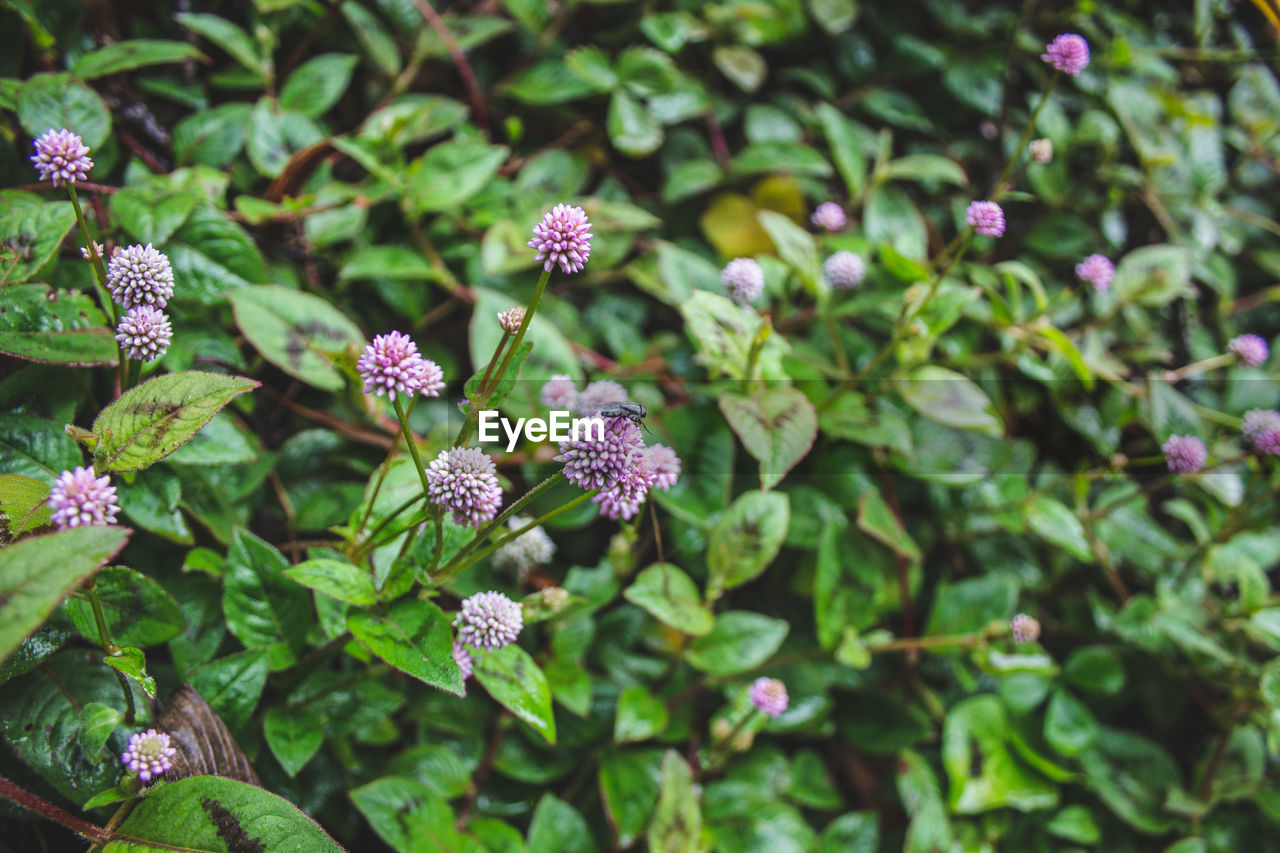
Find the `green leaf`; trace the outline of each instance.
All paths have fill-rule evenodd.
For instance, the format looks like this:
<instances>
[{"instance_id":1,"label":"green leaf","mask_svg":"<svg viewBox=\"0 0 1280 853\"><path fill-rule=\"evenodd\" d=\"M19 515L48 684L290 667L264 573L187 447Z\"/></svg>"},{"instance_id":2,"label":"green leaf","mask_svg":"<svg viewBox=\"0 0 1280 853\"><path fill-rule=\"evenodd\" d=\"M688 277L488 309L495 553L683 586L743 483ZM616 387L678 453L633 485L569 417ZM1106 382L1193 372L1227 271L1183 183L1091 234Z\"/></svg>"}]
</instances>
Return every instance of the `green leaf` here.
<instances>
[{"instance_id":1,"label":"green leaf","mask_svg":"<svg viewBox=\"0 0 1280 853\"><path fill-rule=\"evenodd\" d=\"M834 107L825 103L819 105L815 111L831 151L832 158L840 175L844 181L850 198L855 200L860 197L866 181L866 160L860 136L853 124Z\"/></svg>"},{"instance_id":2,"label":"green leaf","mask_svg":"<svg viewBox=\"0 0 1280 853\"><path fill-rule=\"evenodd\" d=\"M574 807L548 793L542 796L533 813L527 842L529 853L593 853L597 848L585 819Z\"/></svg>"},{"instance_id":3,"label":"green leaf","mask_svg":"<svg viewBox=\"0 0 1280 853\"><path fill-rule=\"evenodd\" d=\"M823 831L817 853L875 853L879 849L880 835L877 813L871 811L848 812L832 821Z\"/></svg>"},{"instance_id":4,"label":"green leaf","mask_svg":"<svg viewBox=\"0 0 1280 853\"><path fill-rule=\"evenodd\" d=\"M668 750L663 758L659 799L647 835L648 850L652 853L696 853L701 850L702 814L690 767L676 750Z\"/></svg>"},{"instance_id":5,"label":"green leaf","mask_svg":"<svg viewBox=\"0 0 1280 853\"><path fill-rule=\"evenodd\" d=\"M223 604L228 629L247 647L266 647L270 655L272 670L285 668L292 664L304 645L304 638L311 615L310 595L283 576L288 561L274 547L245 530L237 529L234 533L225 566Z\"/></svg>"},{"instance_id":6,"label":"green leaf","mask_svg":"<svg viewBox=\"0 0 1280 853\"><path fill-rule=\"evenodd\" d=\"M161 244L168 240L186 220L194 209L198 199L191 183L167 182L154 179L126 187L111 197L111 210L120 220L122 224L137 240Z\"/></svg>"},{"instance_id":7,"label":"green leaf","mask_svg":"<svg viewBox=\"0 0 1280 853\"><path fill-rule=\"evenodd\" d=\"M893 513L891 508L878 491L871 490L859 495L857 524L858 528L873 538L892 549L897 554L913 562L922 560L922 555L918 546L904 528L898 518Z\"/></svg>"},{"instance_id":8,"label":"green leaf","mask_svg":"<svg viewBox=\"0 0 1280 853\"><path fill-rule=\"evenodd\" d=\"M642 685L632 685L622 691L619 695L613 735L614 743L620 743L646 740L660 735L667 727L669 715L664 701Z\"/></svg>"},{"instance_id":9,"label":"green leaf","mask_svg":"<svg viewBox=\"0 0 1280 853\"><path fill-rule=\"evenodd\" d=\"M178 123L174 130L173 139L174 150L180 163L220 167L234 159L244 147L252 106L242 102L231 102L191 114Z\"/></svg>"},{"instance_id":10,"label":"green leaf","mask_svg":"<svg viewBox=\"0 0 1280 853\"><path fill-rule=\"evenodd\" d=\"M708 598L717 598L720 592L746 583L758 576L775 559L785 537L790 517L790 505L787 495L775 492L751 491L738 497L716 524L709 538L707 559L711 577Z\"/></svg>"},{"instance_id":11,"label":"green leaf","mask_svg":"<svg viewBox=\"0 0 1280 853\"><path fill-rule=\"evenodd\" d=\"M763 664L777 651L790 629L786 621L747 611L728 611L718 616L710 633L695 640L689 648L687 658L690 664L703 671L718 676L732 675L753 669Z\"/></svg>"},{"instance_id":12,"label":"green leaf","mask_svg":"<svg viewBox=\"0 0 1280 853\"><path fill-rule=\"evenodd\" d=\"M1026 812L1055 807L1058 801L1057 787L1019 763L1007 749L1008 723L1003 703L991 693L963 700L948 710L942 736L942 760L950 781L949 800L952 811L961 814L972 814L1007 807Z\"/></svg>"},{"instance_id":13,"label":"green leaf","mask_svg":"<svg viewBox=\"0 0 1280 853\"><path fill-rule=\"evenodd\" d=\"M310 118L318 118L328 111L338 100L346 89L358 60L356 56L348 54L326 53L316 56L301 65L290 74L280 94L280 105L287 110L294 110Z\"/></svg>"},{"instance_id":14,"label":"green leaf","mask_svg":"<svg viewBox=\"0 0 1280 853\"><path fill-rule=\"evenodd\" d=\"M15 537L51 523L52 511L47 502L51 489L42 482L24 476L12 474L0 474L0 516L4 517L10 534Z\"/></svg>"},{"instance_id":15,"label":"green leaf","mask_svg":"<svg viewBox=\"0 0 1280 853\"><path fill-rule=\"evenodd\" d=\"M1092 746L1077 758L1086 777L1086 785L1121 819L1142 832L1157 835L1167 832L1175 822L1164 806L1170 791L1181 785L1182 775L1178 765L1165 749L1158 744L1138 734L1103 727Z\"/></svg>"},{"instance_id":16,"label":"green leaf","mask_svg":"<svg viewBox=\"0 0 1280 853\"><path fill-rule=\"evenodd\" d=\"M761 488L766 491L777 485L790 470L809 453L818 432L818 418L815 408L804 393L791 386L773 385L749 395L736 392L724 392L718 399L719 406L729 424L750 454L759 461Z\"/></svg>"},{"instance_id":17,"label":"green leaf","mask_svg":"<svg viewBox=\"0 0 1280 853\"><path fill-rule=\"evenodd\" d=\"M453 642L447 615L431 602L417 599L404 599L395 603L382 615L366 612L355 612L348 618L348 627L357 640L389 664L440 690L460 696L465 694L461 671L453 660L452 651ZM551 698L547 692L548 707Z\"/></svg>"},{"instance_id":18,"label":"green leaf","mask_svg":"<svg viewBox=\"0 0 1280 853\"><path fill-rule=\"evenodd\" d=\"M343 849L316 823L290 802L260 787L231 779L213 776L193 776L158 786L142 799L116 831L114 839L105 845L102 853L141 853L148 850L216 851L238 849L246 851L304 850L308 853L343 853Z\"/></svg>"},{"instance_id":19,"label":"green leaf","mask_svg":"<svg viewBox=\"0 0 1280 853\"><path fill-rule=\"evenodd\" d=\"M606 53L599 48L592 46L584 46L575 49L566 54L564 60L565 66L584 82L599 92L607 92L619 85L619 80Z\"/></svg>"},{"instance_id":20,"label":"green leaf","mask_svg":"<svg viewBox=\"0 0 1280 853\"><path fill-rule=\"evenodd\" d=\"M283 574L304 586L330 596L338 600L360 605L371 605L375 603L377 596L371 575L357 566L339 560L322 558L309 560L287 569Z\"/></svg>"},{"instance_id":21,"label":"green leaf","mask_svg":"<svg viewBox=\"0 0 1280 853\"><path fill-rule=\"evenodd\" d=\"M0 659L7 657L27 635L34 631L70 591L122 549L132 532L128 529L116 526L85 526L22 539L0 549Z\"/></svg>"},{"instance_id":22,"label":"green leaf","mask_svg":"<svg viewBox=\"0 0 1280 853\"><path fill-rule=\"evenodd\" d=\"M697 350L699 362L714 370L734 378L744 378L752 345L762 321L753 310L736 304L722 295L699 289L678 305L685 321L685 331ZM781 358L789 347L780 335L770 334L758 356L759 376L774 378L782 375Z\"/></svg>"},{"instance_id":23,"label":"green leaf","mask_svg":"<svg viewBox=\"0 0 1280 853\"><path fill-rule=\"evenodd\" d=\"M702 601L702 597L695 583L680 569L671 563L659 563L648 567L640 573L624 593L625 598L668 626L689 635L702 636L712 629L714 617Z\"/></svg>"},{"instance_id":24,"label":"green leaf","mask_svg":"<svg viewBox=\"0 0 1280 853\"><path fill-rule=\"evenodd\" d=\"M265 81L268 65L259 54L258 50L250 36L240 27L226 19L213 14L180 12L174 16L178 23L211 41L251 72L256 78Z\"/></svg>"},{"instance_id":25,"label":"green leaf","mask_svg":"<svg viewBox=\"0 0 1280 853\"><path fill-rule=\"evenodd\" d=\"M126 392L100 413L93 424L92 431L99 438L94 457L95 468L100 471L117 472L137 471L148 467L181 447L233 398L260 386L256 380L197 371L160 375Z\"/></svg>"},{"instance_id":26,"label":"green leaf","mask_svg":"<svg viewBox=\"0 0 1280 853\"><path fill-rule=\"evenodd\" d=\"M381 141L398 148L424 141L449 130L462 122L467 114L467 108L456 100L433 94L411 93L400 96L384 107L374 112L366 119L359 132L361 138Z\"/></svg>"},{"instance_id":27,"label":"green leaf","mask_svg":"<svg viewBox=\"0 0 1280 853\"><path fill-rule=\"evenodd\" d=\"M1068 682L1078 689L1105 695L1115 695L1123 688L1126 678L1124 666L1118 654L1110 648L1103 646L1085 646L1072 652L1063 667L1063 675Z\"/></svg>"},{"instance_id":28,"label":"green leaf","mask_svg":"<svg viewBox=\"0 0 1280 853\"><path fill-rule=\"evenodd\" d=\"M340 280L434 281L440 279L440 273L417 251L405 246L385 245L359 249L348 258L341 268L338 275Z\"/></svg>"},{"instance_id":29,"label":"green leaf","mask_svg":"<svg viewBox=\"0 0 1280 853\"><path fill-rule=\"evenodd\" d=\"M111 331L103 326L105 319L86 294L72 291L54 290L40 284L16 284L5 287L5 310L0 313L0 352L30 361L80 366L107 365L116 363L117 346Z\"/></svg>"},{"instance_id":30,"label":"green leaf","mask_svg":"<svg viewBox=\"0 0 1280 853\"><path fill-rule=\"evenodd\" d=\"M552 745L556 739L556 727L552 710L550 689L545 676L532 658L516 644L510 644L496 652L486 652L477 656L474 667L474 674L477 680L495 700L529 725Z\"/></svg>"},{"instance_id":31,"label":"green leaf","mask_svg":"<svg viewBox=\"0 0 1280 853\"><path fill-rule=\"evenodd\" d=\"M815 239L811 234L798 226L788 216L769 210L762 210L757 215L758 220L773 242L783 260L788 263L810 291L816 293L822 277L822 271Z\"/></svg>"},{"instance_id":32,"label":"green leaf","mask_svg":"<svg viewBox=\"0 0 1280 853\"><path fill-rule=\"evenodd\" d=\"M415 779L401 776L386 776L350 791L350 798L378 835L398 853L484 853L472 846L462 847L463 840L455 830L455 817L447 802L429 786Z\"/></svg>"},{"instance_id":33,"label":"green leaf","mask_svg":"<svg viewBox=\"0 0 1280 853\"><path fill-rule=\"evenodd\" d=\"M94 90L77 81L70 74L52 74L42 73L31 76L18 92L17 111L19 119L27 133L34 138L51 129L67 129L81 136L84 144L93 151L104 145L111 132L111 115L106 105Z\"/></svg>"},{"instance_id":34,"label":"green leaf","mask_svg":"<svg viewBox=\"0 0 1280 853\"><path fill-rule=\"evenodd\" d=\"M752 93L760 88L767 73L767 65L763 57L757 52L747 46L718 46L712 53L713 61L717 68L732 82L745 92Z\"/></svg>"},{"instance_id":35,"label":"green leaf","mask_svg":"<svg viewBox=\"0 0 1280 853\"><path fill-rule=\"evenodd\" d=\"M33 196L13 191L0 191L0 233L5 247L23 247L16 260L8 257L0 264L0 282L15 284L32 280L43 267L50 262L75 223L74 209L68 201L44 202ZM4 326L12 331L53 331L64 327L44 328L28 328L30 321L22 322L5 317ZM86 296L82 301L89 306L93 302ZM92 312L100 317L101 313L95 307ZM101 325L101 320L86 326ZM13 299L22 299L16 292ZM57 291L61 295L69 291Z\"/></svg>"},{"instance_id":36,"label":"green leaf","mask_svg":"<svg viewBox=\"0 0 1280 853\"><path fill-rule=\"evenodd\" d=\"M60 425L26 414L0 414L0 471L29 477L51 486L59 473L82 464L81 453L74 440L69 437Z\"/></svg>"},{"instance_id":37,"label":"green leaf","mask_svg":"<svg viewBox=\"0 0 1280 853\"><path fill-rule=\"evenodd\" d=\"M602 802L611 825L615 828L618 847L631 847L645 829L658 798L660 791L662 751L657 749L632 751L609 750L602 756L599 766L599 787Z\"/></svg>"},{"instance_id":38,"label":"green leaf","mask_svg":"<svg viewBox=\"0 0 1280 853\"><path fill-rule=\"evenodd\" d=\"M81 716L82 728L79 739L86 755L93 756L105 747L111 735L125 716L115 708L96 702L90 702L84 706Z\"/></svg>"},{"instance_id":39,"label":"green leaf","mask_svg":"<svg viewBox=\"0 0 1280 853\"><path fill-rule=\"evenodd\" d=\"M295 776L307 764L320 748L324 739L323 725L319 716L306 708L292 708L276 706L270 709L265 716L263 724L264 737L272 753L290 777Z\"/></svg>"},{"instance_id":40,"label":"green leaf","mask_svg":"<svg viewBox=\"0 0 1280 853\"><path fill-rule=\"evenodd\" d=\"M942 182L964 187L968 184L968 180L961 166L954 161L942 156L933 154L914 154L901 157L889 162L885 168L885 178L892 180L905 180L921 182Z\"/></svg>"},{"instance_id":41,"label":"green leaf","mask_svg":"<svg viewBox=\"0 0 1280 853\"><path fill-rule=\"evenodd\" d=\"M126 567L110 566L99 571L94 578L95 593L99 601L110 638L119 645L145 647L167 642L185 629L185 619L176 600L153 579ZM66 610L80 635L97 644L99 636L93 610L87 596L76 596L67 601Z\"/></svg>"},{"instance_id":42,"label":"green leaf","mask_svg":"<svg viewBox=\"0 0 1280 853\"><path fill-rule=\"evenodd\" d=\"M981 630L991 621L1005 621L1012 617L1017 598L1018 587L1012 578L998 574L968 579L941 587L937 593L925 629L926 635L971 633Z\"/></svg>"},{"instance_id":43,"label":"green leaf","mask_svg":"<svg viewBox=\"0 0 1280 853\"><path fill-rule=\"evenodd\" d=\"M350 25L356 37L376 66L389 76L398 74L402 66L400 54L395 42L380 19L354 0L347 0L341 4L341 12Z\"/></svg>"},{"instance_id":44,"label":"green leaf","mask_svg":"<svg viewBox=\"0 0 1280 853\"><path fill-rule=\"evenodd\" d=\"M228 291L268 280L265 264L252 238L221 210L202 202L197 205L185 223L164 247L169 256L176 279L183 283L175 298L205 305L220 304Z\"/></svg>"},{"instance_id":45,"label":"green leaf","mask_svg":"<svg viewBox=\"0 0 1280 853\"><path fill-rule=\"evenodd\" d=\"M664 136L662 126L635 97L623 90L617 90L612 94L606 120L606 128L612 143L617 150L630 157L641 157L653 153L661 146Z\"/></svg>"},{"instance_id":46,"label":"green leaf","mask_svg":"<svg viewBox=\"0 0 1280 853\"><path fill-rule=\"evenodd\" d=\"M930 853L952 849L952 831L936 775L928 761L912 750L904 750L900 753L897 775L897 788L904 807L910 819L903 845L903 853Z\"/></svg>"},{"instance_id":47,"label":"green leaf","mask_svg":"<svg viewBox=\"0 0 1280 853\"><path fill-rule=\"evenodd\" d=\"M934 365L924 365L915 369L907 379L900 381L899 389L905 401L920 414L925 417L951 427L976 431L997 438L1003 437L1004 427L994 405L980 387L962 374Z\"/></svg>"},{"instance_id":48,"label":"green leaf","mask_svg":"<svg viewBox=\"0 0 1280 853\"><path fill-rule=\"evenodd\" d=\"M126 710L125 699L115 673L103 663L101 650L66 649L45 659L39 667L6 683L0 693L0 736L11 754L46 780L60 794L79 806L96 793L114 785L122 772L119 757L126 744L127 733L120 729L107 736L107 748L103 748L99 716L84 713L94 704L111 708L122 718ZM0 634L11 625L9 613L0 611ZM140 690L134 690L134 700L140 708L147 704ZM0 550L0 555L19 547L20 542Z\"/></svg>"},{"instance_id":49,"label":"green leaf","mask_svg":"<svg viewBox=\"0 0 1280 853\"><path fill-rule=\"evenodd\" d=\"M238 289L229 295L239 328L266 359L289 374L322 390L337 391L344 387L343 375L326 352L346 350L350 346L362 347L366 341L359 328L327 300L318 296L278 285L265 285Z\"/></svg>"},{"instance_id":50,"label":"green leaf","mask_svg":"<svg viewBox=\"0 0 1280 853\"><path fill-rule=\"evenodd\" d=\"M270 654L266 649L250 649L205 663L191 673L190 682L199 695L207 702L230 729L240 729L251 718L265 686L270 666Z\"/></svg>"},{"instance_id":51,"label":"green leaf","mask_svg":"<svg viewBox=\"0 0 1280 853\"><path fill-rule=\"evenodd\" d=\"M565 103L593 94L595 90L593 86L584 81L571 71L564 62L557 59L548 59L534 64L520 72L507 87L506 93L525 104L542 105ZM538 2L539 10L545 6Z\"/></svg>"},{"instance_id":52,"label":"green leaf","mask_svg":"<svg viewBox=\"0 0 1280 853\"><path fill-rule=\"evenodd\" d=\"M108 665L124 674L127 678L139 684L149 699L155 699L157 689L155 679L147 674L145 654L142 650L132 647L120 648L116 654L106 656L103 661Z\"/></svg>"},{"instance_id":53,"label":"green leaf","mask_svg":"<svg viewBox=\"0 0 1280 853\"><path fill-rule=\"evenodd\" d=\"M410 204L416 213L457 210L491 181L509 154L509 147L490 145L475 141L446 141L429 148L426 154L411 164L406 171Z\"/></svg>"},{"instance_id":54,"label":"green leaf","mask_svg":"<svg viewBox=\"0 0 1280 853\"><path fill-rule=\"evenodd\" d=\"M256 170L264 176L274 178L279 176L288 164L292 151L285 116L276 100L268 96L263 96L250 111L246 150L250 161Z\"/></svg>"},{"instance_id":55,"label":"green leaf","mask_svg":"<svg viewBox=\"0 0 1280 853\"><path fill-rule=\"evenodd\" d=\"M1044 726L1045 741L1062 755L1075 756L1091 745L1096 739L1099 729L1096 718L1086 706L1067 691L1059 689L1053 694L1046 712Z\"/></svg>"},{"instance_id":56,"label":"green leaf","mask_svg":"<svg viewBox=\"0 0 1280 853\"><path fill-rule=\"evenodd\" d=\"M1059 547L1080 561L1088 563L1094 561L1095 557L1087 539L1083 525L1075 513L1059 501L1044 495L1037 495L1028 506L1026 510L1026 520L1033 531L1047 541Z\"/></svg>"},{"instance_id":57,"label":"green leaf","mask_svg":"<svg viewBox=\"0 0 1280 853\"><path fill-rule=\"evenodd\" d=\"M201 60L206 58L195 46L184 42L155 39L133 39L113 43L83 55L73 63L72 72L80 78L87 80L153 65L173 63L190 59Z\"/></svg>"}]
</instances>

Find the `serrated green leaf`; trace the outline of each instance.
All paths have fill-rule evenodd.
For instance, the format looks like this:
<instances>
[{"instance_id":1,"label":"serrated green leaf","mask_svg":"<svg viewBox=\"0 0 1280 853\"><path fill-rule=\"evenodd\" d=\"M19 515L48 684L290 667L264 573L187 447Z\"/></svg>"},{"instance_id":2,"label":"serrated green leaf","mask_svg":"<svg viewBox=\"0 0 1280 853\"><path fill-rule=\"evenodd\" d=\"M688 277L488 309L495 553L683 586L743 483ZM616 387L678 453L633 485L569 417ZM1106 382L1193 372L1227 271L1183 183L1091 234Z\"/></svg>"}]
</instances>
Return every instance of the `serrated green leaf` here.
<instances>
[{"instance_id":1,"label":"serrated green leaf","mask_svg":"<svg viewBox=\"0 0 1280 853\"><path fill-rule=\"evenodd\" d=\"M348 618L348 628L359 641L372 652L396 668L440 690L460 696L465 693L461 671L454 661L452 653L453 642L448 616L431 602L415 599L404 599L395 603L383 614L356 612Z\"/></svg>"},{"instance_id":2,"label":"serrated green leaf","mask_svg":"<svg viewBox=\"0 0 1280 853\"><path fill-rule=\"evenodd\" d=\"M552 710L550 689L545 676L534 660L519 646L511 644L495 652L486 652L476 655L474 674L477 680L494 699L530 726L549 743L554 744L556 740L556 725Z\"/></svg>"}]
</instances>

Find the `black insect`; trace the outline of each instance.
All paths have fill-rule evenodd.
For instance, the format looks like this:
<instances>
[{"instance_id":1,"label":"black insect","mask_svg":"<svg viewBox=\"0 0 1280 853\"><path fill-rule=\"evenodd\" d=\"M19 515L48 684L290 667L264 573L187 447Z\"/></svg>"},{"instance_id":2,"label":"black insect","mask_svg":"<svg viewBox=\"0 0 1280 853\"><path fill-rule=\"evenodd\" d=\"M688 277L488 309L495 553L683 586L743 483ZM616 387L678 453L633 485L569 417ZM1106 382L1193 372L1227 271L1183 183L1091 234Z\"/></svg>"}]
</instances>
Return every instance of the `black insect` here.
<instances>
[{"instance_id":1,"label":"black insect","mask_svg":"<svg viewBox=\"0 0 1280 853\"><path fill-rule=\"evenodd\" d=\"M599 412L600 416L608 418L625 418L647 430L649 429L644 423L644 419L647 415L647 410L643 404L632 401L621 401L603 407Z\"/></svg>"}]
</instances>

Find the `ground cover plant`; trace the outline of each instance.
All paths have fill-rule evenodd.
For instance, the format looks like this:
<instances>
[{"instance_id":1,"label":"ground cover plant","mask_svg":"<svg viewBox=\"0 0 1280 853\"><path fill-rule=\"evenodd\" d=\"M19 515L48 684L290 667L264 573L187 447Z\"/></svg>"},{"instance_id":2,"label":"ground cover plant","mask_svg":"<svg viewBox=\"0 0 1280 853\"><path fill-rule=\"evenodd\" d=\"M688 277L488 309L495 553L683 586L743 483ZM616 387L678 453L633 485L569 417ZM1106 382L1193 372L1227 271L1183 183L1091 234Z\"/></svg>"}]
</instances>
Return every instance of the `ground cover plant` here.
<instances>
[{"instance_id":1,"label":"ground cover plant","mask_svg":"<svg viewBox=\"0 0 1280 853\"><path fill-rule=\"evenodd\" d=\"M1280 11L1271 0L1188 4L809 0L695 2L375 0L101 4L0 3L0 831L0 850L443 851L1231 851L1274 849L1280 826L1280 605L1271 583L1280 562L1280 378L1272 352L1280 325ZM601 433L552 437L534 421L556 411L597 421Z\"/></svg>"}]
</instances>

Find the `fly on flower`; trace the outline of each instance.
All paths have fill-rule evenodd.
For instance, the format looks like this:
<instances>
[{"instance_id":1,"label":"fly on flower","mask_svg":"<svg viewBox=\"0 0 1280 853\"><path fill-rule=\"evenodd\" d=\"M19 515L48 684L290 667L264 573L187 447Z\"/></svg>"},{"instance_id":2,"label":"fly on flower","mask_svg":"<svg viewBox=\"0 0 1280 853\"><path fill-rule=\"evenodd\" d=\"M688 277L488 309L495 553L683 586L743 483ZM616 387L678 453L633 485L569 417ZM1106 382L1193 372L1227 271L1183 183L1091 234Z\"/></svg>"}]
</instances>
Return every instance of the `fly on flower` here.
<instances>
[{"instance_id":1,"label":"fly on flower","mask_svg":"<svg viewBox=\"0 0 1280 853\"><path fill-rule=\"evenodd\" d=\"M647 415L647 410L643 404L632 401L621 401L609 405L599 410L598 415L607 418L625 418L651 432L644 423L644 419Z\"/></svg>"}]
</instances>

